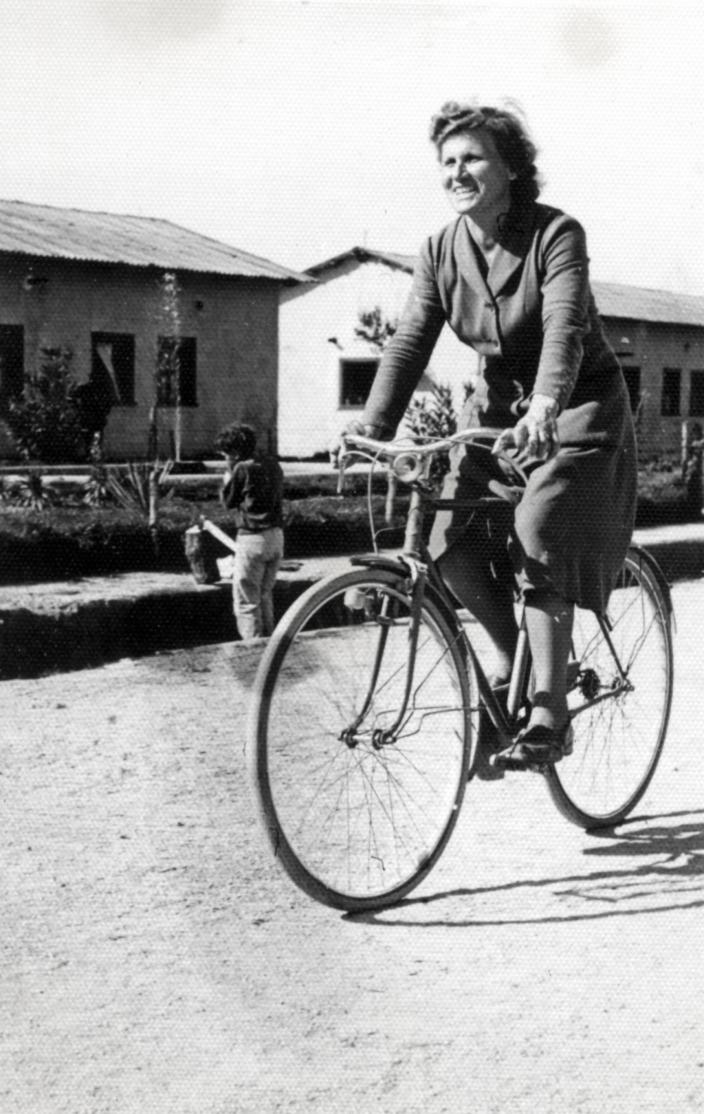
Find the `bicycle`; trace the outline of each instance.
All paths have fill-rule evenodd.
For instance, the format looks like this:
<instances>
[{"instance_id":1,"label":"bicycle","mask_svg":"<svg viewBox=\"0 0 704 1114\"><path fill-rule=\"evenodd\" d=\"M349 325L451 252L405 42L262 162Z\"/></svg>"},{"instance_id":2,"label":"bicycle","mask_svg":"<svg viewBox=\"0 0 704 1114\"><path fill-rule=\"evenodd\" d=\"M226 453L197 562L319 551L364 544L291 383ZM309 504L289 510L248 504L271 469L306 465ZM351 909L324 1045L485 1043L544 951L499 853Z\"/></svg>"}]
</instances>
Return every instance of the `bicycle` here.
<instances>
[{"instance_id":1,"label":"bicycle","mask_svg":"<svg viewBox=\"0 0 704 1114\"><path fill-rule=\"evenodd\" d=\"M435 497L428 478L433 457L460 442L481 444L487 430L471 430L422 446L347 435L339 474L350 452L387 464L410 491L403 548L396 556L375 551L350 558L350 570L332 575L306 590L283 615L262 657L254 685L246 745L250 778L259 817L277 861L304 893L328 905L355 913L396 904L427 876L450 839L475 762L477 717L482 706L508 744L524 718L530 694L530 648L522 620L506 703L491 688L472 637L471 625L444 583L423 542L422 523L428 508L453 505ZM653 777L666 735L673 685L672 607L668 585L655 559L642 548L631 545L611 596L607 616L576 610L572 650L568 667L570 716L575 740L572 755L541 770L553 801L566 818L585 829L617 825L634 809ZM463 504L469 511L501 498L516 501L526 475L507 457L510 483Z\"/></svg>"}]
</instances>

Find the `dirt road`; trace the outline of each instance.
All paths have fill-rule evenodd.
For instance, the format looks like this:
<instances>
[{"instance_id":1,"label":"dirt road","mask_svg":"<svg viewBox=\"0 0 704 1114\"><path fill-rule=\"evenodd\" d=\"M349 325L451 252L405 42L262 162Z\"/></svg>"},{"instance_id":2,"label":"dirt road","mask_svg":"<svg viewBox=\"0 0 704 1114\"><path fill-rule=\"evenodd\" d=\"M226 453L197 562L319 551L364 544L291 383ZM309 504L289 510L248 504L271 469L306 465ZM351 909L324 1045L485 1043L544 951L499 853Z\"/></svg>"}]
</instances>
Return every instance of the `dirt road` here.
<instances>
[{"instance_id":1,"label":"dirt road","mask_svg":"<svg viewBox=\"0 0 704 1114\"><path fill-rule=\"evenodd\" d=\"M678 584L677 688L669 743L654 783L632 822L610 837L586 836L557 815L539 778L521 774L470 790L459 826L442 860L421 889L400 907L372 917L350 918L311 903L277 872L254 827L241 756L243 717L256 654L213 647L118 663L101 669L0 685L4 725L0 778L4 898L0 912L0 1110L5 1114L222 1114L322 1112L522 1114L702 1111L704 1107L704 696L700 666L704 583Z\"/></svg>"}]
</instances>

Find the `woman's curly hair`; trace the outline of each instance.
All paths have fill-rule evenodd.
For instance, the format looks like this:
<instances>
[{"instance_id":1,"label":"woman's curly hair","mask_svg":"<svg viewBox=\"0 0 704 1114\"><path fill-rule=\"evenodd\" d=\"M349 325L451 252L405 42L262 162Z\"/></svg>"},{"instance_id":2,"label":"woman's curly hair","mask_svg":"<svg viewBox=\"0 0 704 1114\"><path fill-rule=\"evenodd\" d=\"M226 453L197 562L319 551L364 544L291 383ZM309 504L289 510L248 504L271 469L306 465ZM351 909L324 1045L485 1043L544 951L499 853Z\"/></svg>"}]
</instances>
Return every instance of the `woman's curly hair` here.
<instances>
[{"instance_id":1,"label":"woman's curly hair","mask_svg":"<svg viewBox=\"0 0 704 1114\"><path fill-rule=\"evenodd\" d=\"M517 177L511 183L513 204L520 205L535 201L541 191L536 164L537 149L530 137L524 124L516 113L505 108L450 101L442 105L440 112L431 118L430 139L435 146L439 157L444 141L451 135L483 128L492 135L497 151L510 170Z\"/></svg>"}]
</instances>

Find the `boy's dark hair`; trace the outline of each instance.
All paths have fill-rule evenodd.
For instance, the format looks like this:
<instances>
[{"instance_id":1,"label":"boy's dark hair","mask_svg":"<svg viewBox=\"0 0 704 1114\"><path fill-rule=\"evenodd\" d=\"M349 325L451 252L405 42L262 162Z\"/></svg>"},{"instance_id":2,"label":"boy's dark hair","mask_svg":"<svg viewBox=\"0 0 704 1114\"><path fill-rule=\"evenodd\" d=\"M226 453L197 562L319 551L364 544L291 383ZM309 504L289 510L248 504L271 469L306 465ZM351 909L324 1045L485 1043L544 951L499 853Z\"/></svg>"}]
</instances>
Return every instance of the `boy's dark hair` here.
<instances>
[{"instance_id":1,"label":"boy's dark hair","mask_svg":"<svg viewBox=\"0 0 704 1114\"><path fill-rule=\"evenodd\" d=\"M254 430L250 425L239 423L232 423L220 431L216 439L215 446L218 451L244 459L249 458L254 452L256 445L256 435Z\"/></svg>"}]
</instances>

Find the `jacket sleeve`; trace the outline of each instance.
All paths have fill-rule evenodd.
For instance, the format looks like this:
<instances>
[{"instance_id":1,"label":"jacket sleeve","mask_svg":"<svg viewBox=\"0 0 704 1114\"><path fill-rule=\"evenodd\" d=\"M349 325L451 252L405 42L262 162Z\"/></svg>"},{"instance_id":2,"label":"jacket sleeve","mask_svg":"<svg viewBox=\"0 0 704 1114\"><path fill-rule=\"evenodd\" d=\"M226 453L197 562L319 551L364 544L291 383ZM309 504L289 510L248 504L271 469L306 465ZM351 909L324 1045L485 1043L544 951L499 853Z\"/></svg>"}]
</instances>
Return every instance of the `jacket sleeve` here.
<instances>
[{"instance_id":1,"label":"jacket sleeve","mask_svg":"<svg viewBox=\"0 0 704 1114\"><path fill-rule=\"evenodd\" d=\"M584 230L573 218L563 217L546 230L542 245L541 274L543 343L533 392L555 398L562 411L568 403L577 379L583 355L583 339L589 328L589 302L590 294L588 257Z\"/></svg>"},{"instance_id":2,"label":"jacket sleeve","mask_svg":"<svg viewBox=\"0 0 704 1114\"><path fill-rule=\"evenodd\" d=\"M426 241L422 247L415 267L412 286L396 332L384 352L369 395L362 420L364 424L371 426L375 435L381 438L392 437L404 414L417 383L426 367L445 321L445 313L442 305L430 252L430 241Z\"/></svg>"}]
</instances>

